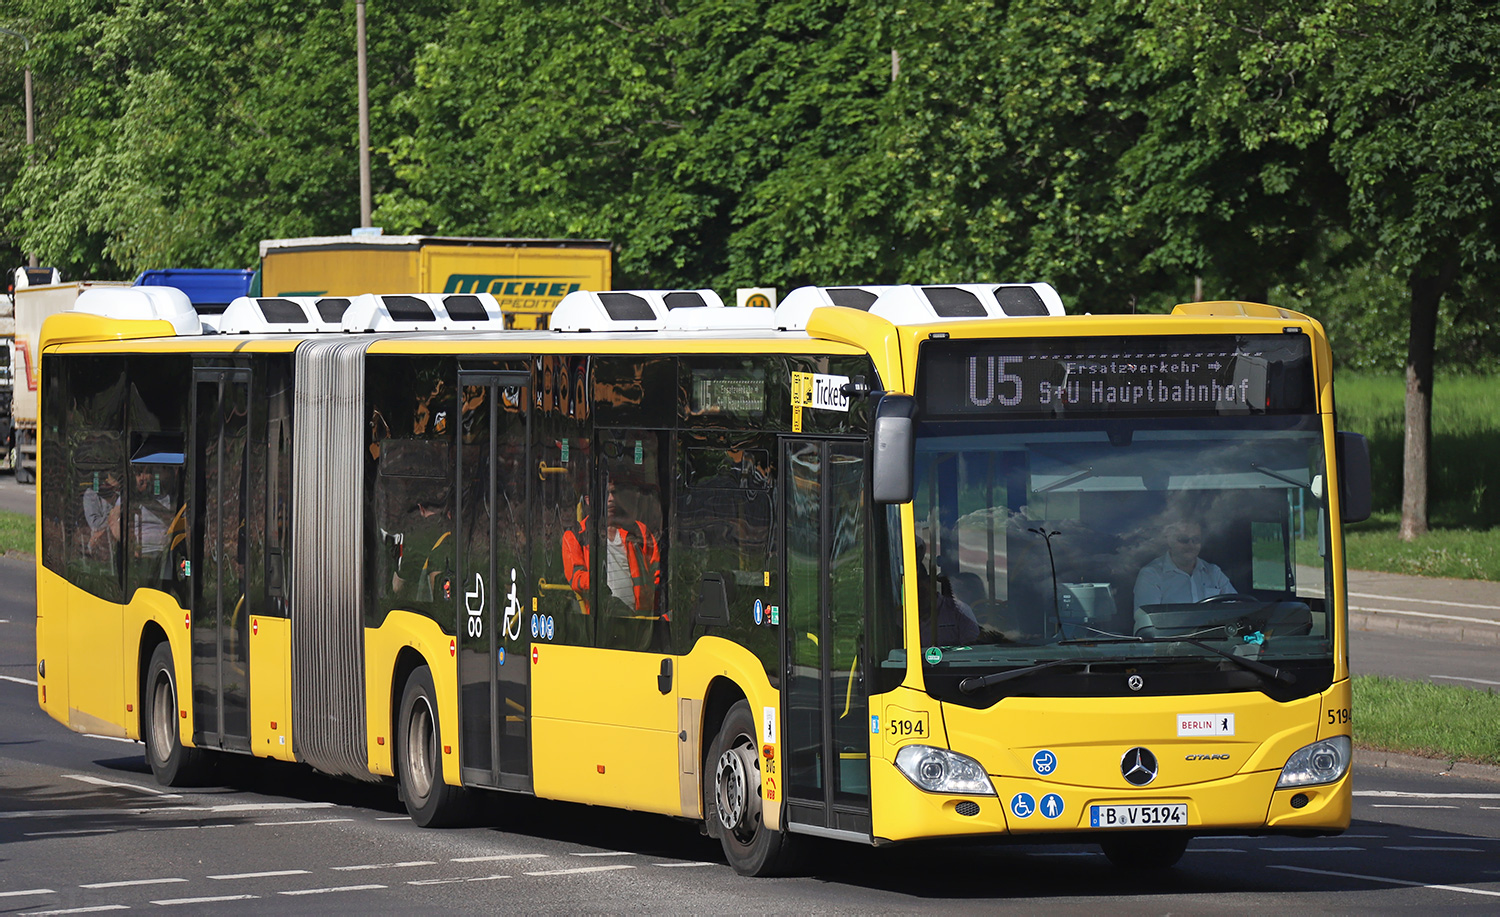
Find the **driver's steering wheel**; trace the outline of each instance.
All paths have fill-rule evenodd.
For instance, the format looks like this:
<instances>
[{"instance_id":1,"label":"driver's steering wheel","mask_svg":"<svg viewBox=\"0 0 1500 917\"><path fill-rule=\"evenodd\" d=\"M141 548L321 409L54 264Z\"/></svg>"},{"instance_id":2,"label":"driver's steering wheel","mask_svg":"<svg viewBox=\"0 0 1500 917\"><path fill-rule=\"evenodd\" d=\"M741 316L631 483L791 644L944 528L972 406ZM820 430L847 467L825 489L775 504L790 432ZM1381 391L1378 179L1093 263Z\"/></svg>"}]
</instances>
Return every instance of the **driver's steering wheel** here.
<instances>
[{"instance_id":1,"label":"driver's steering wheel","mask_svg":"<svg viewBox=\"0 0 1500 917\"><path fill-rule=\"evenodd\" d=\"M1259 602L1261 600L1254 596L1245 594L1233 593L1224 593L1206 597L1196 604L1211 604L1235 602Z\"/></svg>"}]
</instances>

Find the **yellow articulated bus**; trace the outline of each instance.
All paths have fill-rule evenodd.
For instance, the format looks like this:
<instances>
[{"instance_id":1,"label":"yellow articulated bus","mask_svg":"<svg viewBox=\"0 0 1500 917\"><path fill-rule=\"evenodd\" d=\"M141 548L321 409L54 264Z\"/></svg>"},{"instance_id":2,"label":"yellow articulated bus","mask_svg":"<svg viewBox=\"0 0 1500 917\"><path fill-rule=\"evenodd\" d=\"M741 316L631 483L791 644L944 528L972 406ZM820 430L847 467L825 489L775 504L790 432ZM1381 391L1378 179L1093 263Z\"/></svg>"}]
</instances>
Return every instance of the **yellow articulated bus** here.
<instances>
[{"instance_id":1,"label":"yellow articulated bus","mask_svg":"<svg viewBox=\"0 0 1500 917\"><path fill-rule=\"evenodd\" d=\"M510 331L491 296L355 296L337 317L315 299L238 299L207 335L186 303L121 304L94 290L44 327L38 588L39 703L70 729L140 739L162 784L189 784L226 753L300 761L327 773L394 782L418 825L454 824L472 811L471 793L504 791L702 820L740 873L773 874L806 834L875 845L929 838L1097 843L1120 866L1168 867L1198 834L1337 834L1350 824L1350 686L1341 524L1369 513L1368 456L1363 438L1335 431L1328 341L1316 320L1263 304L1195 302L1158 317L1069 315L1046 284L799 288L774 309L725 308L713 291L572 292L552 314L550 331Z\"/></svg>"}]
</instances>

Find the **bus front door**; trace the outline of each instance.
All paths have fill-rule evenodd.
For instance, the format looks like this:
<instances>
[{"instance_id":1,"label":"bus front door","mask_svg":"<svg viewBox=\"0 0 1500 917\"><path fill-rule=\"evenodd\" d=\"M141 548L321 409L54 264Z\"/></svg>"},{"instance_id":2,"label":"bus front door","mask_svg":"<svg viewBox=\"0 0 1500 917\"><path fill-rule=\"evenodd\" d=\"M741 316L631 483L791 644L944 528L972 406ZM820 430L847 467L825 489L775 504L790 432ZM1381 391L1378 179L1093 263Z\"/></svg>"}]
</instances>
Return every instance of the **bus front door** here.
<instances>
[{"instance_id":1,"label":"bus front door","mask_svg":"<svg viewBox=\"0 0 1500 917\"><path fill-rule=\"evenodd\" d=\"M192 461L191 567L183 571L192 581L191 656L194 743L199 747L249 751L249 617L246 590L248 535L246 530L248 495L248 456L250 372L248 368L195 368L191 401L194 421Z\"/></svg>"},{"instance_id":2,"label":"bus front door","mask_svg":"<svg viewBox=\"0 0 1500 917\"><path fill-rule=\"evenodd\" d=\"M532 475L526 474L529 406L527 373L465 373L460 373L461 409L456 527L460 537L458 581L455 598L458 612L459 746L464 784L527 791L531 790L529 669L531 592L528 565L527 503Z\"/></svg>"},{"instance_id":3,"label":"bus front door","mask_svg":"<svg viewBox=\"0 0 1500 917\"><path fill-rule=\"evenodd\" d=\"M868 705L863 674L867 585L867 520L865 443L855 441L788 439L784 445L784 544L783 701L782 756L786 820L791 831L868 840L870 834Z\"/></svg>"}]
</instances>

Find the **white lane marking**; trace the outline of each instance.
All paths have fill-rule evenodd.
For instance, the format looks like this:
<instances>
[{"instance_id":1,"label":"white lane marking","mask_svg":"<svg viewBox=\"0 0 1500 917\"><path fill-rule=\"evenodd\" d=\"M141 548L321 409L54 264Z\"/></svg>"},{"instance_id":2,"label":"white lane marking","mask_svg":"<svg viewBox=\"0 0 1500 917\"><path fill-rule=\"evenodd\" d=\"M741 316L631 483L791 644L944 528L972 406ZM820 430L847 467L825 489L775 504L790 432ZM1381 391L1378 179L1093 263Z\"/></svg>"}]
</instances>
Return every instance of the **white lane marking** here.
<instances>
[{"instance_id":1,"label":"white lane marking","mask_svg":"<svg viewBox=\"0 0 1500 917\"><path fill-rule=\"evenodd\" d=\"M6 891L0 893L0 898L42 895L49 894L56 894L55 890L48 888L35 888L37 889Z\"/></svg>"},{"instance_id":2,"label":"white lane marking","mask_svg":"<svg viewBox=\"0 0 1500 917\"><path fill-rule=\"evenodd\" d=\"M1338 846L1328 845L1324 846L1309 845L1305 846L1267 847L1260 847L1260 851L1269 852L1363 852L1366 848L1358 846Z\"/></svg>"},{"instance_id":3,"label":"white lane marking","mask_svg":"<svg viewBox=\"0 0 1500 917\"><path fill-rule=\"evenodd\" d=\"M233 874L211 875L207 877L214 880L233 880L276 877L311 874L308 870L296 869L285 870L267 871Z\"/></svg>"},{"instance_id":4,"label":"white lane marking","mask_svg":"<svg viewBox=\"0 0 1500 917\"><path fill-rule=\"evenodd\" d=\"M636 869L635 865L617 864L603 866L572 868L524 873L528 876L538 877L592 873L620 870Z\"/></svg>"},{"instance_id":5,"label":"white lane marking","mask_svg":"<svg viewBox=\"0 0 1500 917\"><path fill-rule=\"evenodd\" d=\"M652 865L664 868L689 868L706 867L714 864L700 862L679 862L675 863L656 863Z\"/></svg>"},{"instance_id":6,"label":"white lane marking","mask_svg":"<svg viewBox=\"0 0 1500 917\"><path fill-rule=\"evenodd\" d=\"M82 734L87 738L121 742L134 745L139 744L143 744L138 740L132 739L125 737L97 735L98 734Z\"/></svg>"},{"instance_id":7,"label":"white lane marking","mask_svg":"<svg viewBox=\"0 0 1500 917\"><path fill-rule=\"evenodd\" d=\"M450 862L459 863L467 863L488 862L504 860L545 858L549 855L537 853L522 853L518 854L508 854L455 858L451 859Z\"/></svg>"},{"instance_id":8,"label":"white lane marking","mask_svg":"<svg viewBox=\"0 0 1500 917\"><path fill-rule=\"evenodd\" d=\"M197 807L189 805L134 808L101 808L30 810L7 812L0 812L0 819L23 818L42 818L66 816L127 815L152 815L160 813L174 813L203 811Z\"/></svg>"},{"instance_id":9,"label":"white lane marking","mask_svg":"<svg viewBox=\"0 0 1500 917\"><path fill-rule=\"evenodd\" d=\"M1388 835L1364 834L1341 834L1338 838L1342 840L1363 839L1385 839Z\"/></svg>"},{"instance_id":10,"label":"white lane marking","mask_svg":"<svg viewBox=\"0 0 1500 917\"><path fill-rule=\"evenodd\" d=\"M330 867L333 871L359 871L429 866L436 865L436 861L406 861L399 862L376 864L367 864Z\"/></svg>"},{"instance_id":11,"label":"white lane marking","mask_svg":"<svg viewBox=\"0 0 1500 917\"><path fill-rule=\"evenodd\" d=\"M1460 807L1453 805L1429 804L1372 804L1371 808L1394 809L1457 809Z\"/></svg>"},{"instance_id":12,"label":"white lane marking","mask_svg":"<svg viewBox=\"0 0 1500 917\"><path fill-rule=\"evenodd\" d=\"M19 917L47 917L47 915L63 915L111 911L129 909L128 905L113 904L75 908L29 912L25 912Z\"/></svg>"},{"instance_id":13,"label":"white lane marking","mask_svg":"<svg viewBox=\"0 0 1500 917\"><path fill-rule=\"evenodd\" d=\"M200 830L211 829L232 828L237 826L231 824L210 824L206 825L155 826L138 828L134 830L145 832L150 831L183 830Z\"/></svg>"},{"instance_id":14,"label":"white lane marking","mask_svg":"<svg viewBox=\"0 0 1500 917\"><path fill-rule=\"evenodd\" d=\"M89 775L71 774L64 774L64 778L75 780L97 786L126 789L147 794L163 799L174 799L181 798L180 795L171 793L152 787L143 786L125 782L107 780Z\"/></svg>"},{"instance_id":15,"label":"white lane marking","mask_svg":"<svg viewBox=\"0 0 1500 917\"><path fill-rule=\"evenodd\" d=\"M30 837L66 836L87 835L102 835L112 833L117 833L121 829L107 828L90 828L88 829L74 829L38 832L26 832L23 836Z\"/></svg>"},{"instance_id":16,"label":"white lane marking","mask_svg":"<svg viewBox=\"0 0 1500 917\"><path fill-rule=\"evenodd\" d=\"M1433 851L1448 852L1485 852L1479 848L1450 846L1388 846L1386 849L1397 851L1412 852L1429 852Z\"/></svg>"},{"instance_id":17,"label":"white lane marking","mask_svg":"<svg viewBox=\"0 0 1500 917\"><path fill-rule=\"evenodd\" d=\"M409 816L384 816L375 818L378 821L404 821L409 819Z\"/></svg>"},{"instance_id":18,"label":"white lane marking","mask_svg":"<svg viewBox=\"0 0 1500 917\"><path fill-rule=\"evenodd\" d=\"M38 682L29 680L12 676L0 675L0 680L36 687Z\"/></svg>"},{"instance_id":19,"label":"white lane marking","mask_svg":"<svg viewBox=\"0 0 1500 917\"><path fill-rule=\"evenodd\" d=\"M130 880L85 884L78 886L86 889L101 889L179 883L187 882L187 878L169 877L150 879Z\"/></svg>"},{"instance_id":20,"label":"white lane marking","mask_svg":"<svg viewBox=\"0 0 1500 917\"><path fill-rule=\"evenodd\" d=\"M584 857L604 857L627 856L635 856L636 854L632 852L610 851L604 851L602 852L584 852L574 853L573 856Z\"/></svg>"},{"instance_id":21,"label":"white lane marking","mask_svg":"<svg viewBox=\"0 0 1500 917\"><path fill-rule=\"evenodd\" d=\"M377 884L362 885L283 891L278 894L289 896L298 896L331 893L386 889L388 886Z\"/></svg>"},{"instance_id":22,"label":"white lane marking","mask_svg":"<svg viewBox=\"0 0 1500 917\"><path fill-rule=\"evenodd\" d=\"M1092 857L1102 855L1098 853L1086 851L1079 852L1070 851L1030 851L1025 854L1032 857Z\"/></svg>"},{"instance_id":23,"label":"white lane marking","mask_svg":"<svg viewBox=\"0 0 1500 917\"><path fill-rule=\"evenodd\" d=\"M266 822L253 823L257 826L275 826L298 825L325 824L343 822L350 822L355 819L349 818L329 818L327 819L293 820L288 821Z\"/></svg>"},{"instance_id":24,"label":"white lane marking","mask_svg":"<svg viewBox=\"0 0 1500 917\"><path fill-rule=\"evenodd\" d=\"M1475 683L1487 685L1500 686L1500 681L1459 676L1437 675L1429 675L1428 678L1437 679L1450 680Z\"/></svg>"},{"instance_id":25,"label":"white lane marking","mask_svg":"<svg viewBox=\"0 0 1500 917\"><path fill-rule=\"evenodd\" d=\"M1355 598L1367 598L1420 603L1445 606L1491 610L1500 610L1500 606L1495 605L1459 602L1448 600L1437 600L1378 594L1352 593L1348 596Z\"/></svg>"},{"instance_id":26,"label":"white lane marking","mask_svg":"<svg viewBox=\"0 0 1500 917\"><path fill-rule=\"evenodd\" d=\"M1204 848L1190 847L1188 853L1244 853L1249 852L1241 848Z\"/></svg>"},{"instance_id":27,"label":"white lane marking","mask_svg":"<svg viewBox=\"0 0 1500 917\"><path fill-rule=\"evenodd\" d=\"M230 804L207 807L204 811L219 813L287 811L334 808L336 804L325 802L310 802L308 803L258 803Z\"/></svg>"},{"instance_id":28,"label":"white lane marking","mask_svg":"<svg viewBox=\"0 0 1500 917\"><path fill-rule=\"evenodd\" d=\"M1437 889L1493 897L1500 897L1500 892L1452 885L1428 883L1376 876L1276 864L1272 864L1268 868L1339 877L1368 881L1379 882L1400 886Z\"/></svg>"},{"instance_id":29,"label":"white lane marking","mask_svg":"<svg viewBox=\"0 0 1500 917\"><path fill-rule=\"evenodd\" d=\"M1406 610L1385 608L1374 608L1362 606L1353 606L1351 610L1356 611L1406 616L1447 621L1453 621L1495 626L1500 623L1492 619L1479 618L1457 615L1448 615Z\"/></svg>"},{"instance_id":30,"label":"white lane marking","mask_svg":"<svg viewBox=\"0 0 1500 917\"><path fill-rule=\"evenodd\" d=\"M1471 836L1449 835L1412 835L1410 839L1423 840L1438 840L1470 842L1489 841L1500 841L1500 837L1487 837Z\"/></svg>"},{"instance_id":31,"label":"white lane marking","mask_svg":"<svg viewBox=\"0 0 1500 917\"><path fill-rule=\"evenodd\" d=\"M1500 807L1492 806L1480 806L1479 808L1482 810L1496 811L1500 811Z\"/></svg>"},{"instance_id":32,"label":"white lane marking","mask_svg":"<svg viewBox=\"0 0 1500 917\"><path fill-rule=\"evenodd\" d=\"M260 896L249 894L242 894L241 895L215 896L153 900L151 903L161 906L193 905L224 902L231 901L256 899Z\"/></svg>"},{"instance_id":33,"label":"white lane marking","mask_svg":"<svg viewBox=\"0 0 1500 917\"><path fill-rule=\"evenodd\" d=\"M461 877L419 880L412 880L407 882L408 885L417 886L452 884L470 882L481 882L508 879L513 878L509 875L491 875L482 877Z\"/></svg>"},{"instance_id":34,"label":"white lane marking","mask_svg":"<svg viewBox=\"0 0 1500 917\"><path fill-rule=\"evenodd\" d=\"M1385 790L1354 791L1355 797L1390 798L1430 799L1464 799L1487 800L1500 800L1500 793L1429 793Z\"/></svg>"}]
</instances>

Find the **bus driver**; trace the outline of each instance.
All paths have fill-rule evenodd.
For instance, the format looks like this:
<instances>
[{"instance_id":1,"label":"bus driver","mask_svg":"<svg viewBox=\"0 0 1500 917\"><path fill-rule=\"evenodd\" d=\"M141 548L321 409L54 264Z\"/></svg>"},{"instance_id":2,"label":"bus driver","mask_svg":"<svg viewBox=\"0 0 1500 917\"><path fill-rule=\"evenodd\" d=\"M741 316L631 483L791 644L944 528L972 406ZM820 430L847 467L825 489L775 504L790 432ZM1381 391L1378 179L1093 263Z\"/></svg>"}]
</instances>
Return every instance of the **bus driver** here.
<instances>
[{"instance_id":1,"label":"bus driver","mask_svg":"<svg viewBox=\"0 0 1500 917\"><path fill-rule=\"evenodd\" d=\"M1192 520L1178 520L1168 524L1165 529L1167 552L1146 565L1139 571L1134 588L1134 620L1136 632L1152 623L1142 606L1197 603L1213 596L1235 594L1236 590L1219 566L1199 558L1202 542L1202 526Z\"/></svg>"}]
</instances>

